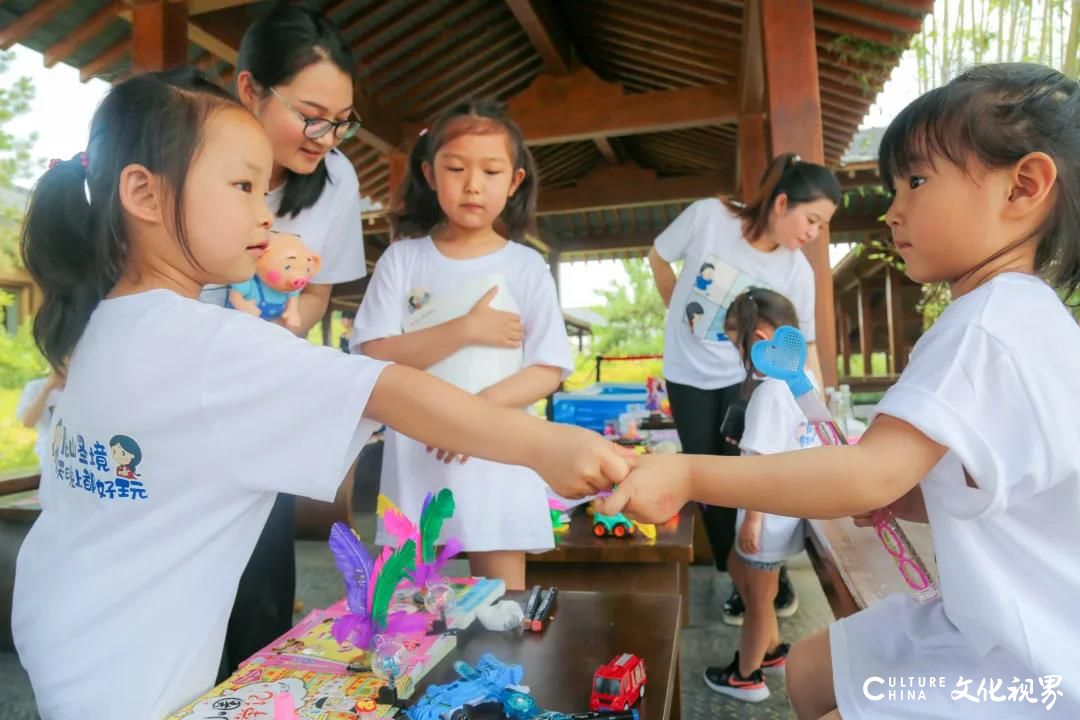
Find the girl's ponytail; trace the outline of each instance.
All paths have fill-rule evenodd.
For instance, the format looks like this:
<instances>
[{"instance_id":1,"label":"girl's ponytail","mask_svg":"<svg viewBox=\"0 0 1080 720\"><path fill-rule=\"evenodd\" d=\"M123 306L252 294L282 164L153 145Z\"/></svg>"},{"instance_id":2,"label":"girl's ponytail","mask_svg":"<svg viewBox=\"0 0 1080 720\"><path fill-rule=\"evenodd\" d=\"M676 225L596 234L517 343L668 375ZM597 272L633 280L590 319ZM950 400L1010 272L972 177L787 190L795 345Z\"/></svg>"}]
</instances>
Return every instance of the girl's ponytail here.
<instances>
[{"instance_id":1,"label":"girl's ponytail","mask_svg":"<svg viewBox=\"0 0 1080 720\"><path fill-rule=\"evenodd\" d=\"M101 244L94 241L100 228L87 196L87 154L81 153L66 161L55 161L35 186L23 226L21 248L24 264L44 295L44 301L34 320L34 335L36 343L52 366L60 371L83 331L94 309L116 282L122 269L122 257L103 256Z\"/></svg>"},{"instance_id":2,"label":"girl's ponytail","mask_svg":"<svg viewBox=\"0 0 1080 720\"><path fill-rule=\"evenodd\" d=\"M403 238L421 237L427 234L441 221L443 216L436 192L428 183L423 171L423 164L430 161L432 132L426 130L421 133L410 152L406 177L392 202L390 217L391 234L394 239Z\"/></svg>"},{"instance_id":3,"label":"girl's ponytail","mask_svg":"<svg viewBox=\"0 0 1080 720\"><path fill-rule=\"evenodd\" d=\"M759 323L765 322L776 328L786 325L798 328L799 322L797 313L792 303L783 295L774 291L758 287L751 287L733 300L727 311L725 322L725 328L740 355L747 374L742 389L744 397L748 397L756 384L753 376L754 370L751 354L755 333Z\"/></svg>"},{"instance_id":4,"label":"girl's ponytail","mask_svg":"<svg viewBox=\"0 0 1080 720\"><path fill-rule=\"evenodd\" d=\"M749 241L760 238L768 228L770 216L776 199L780 194L786 195L791 206L823 199L831 200L833 204L839 206L841 199L839 184L831 171L821 165L802 161L795 153L783 153L771 161L756 192L747 196L743 204L728 199L725 204L731 213L743 220L747 228L746 236Z\"/></svg>"}]
</instances>

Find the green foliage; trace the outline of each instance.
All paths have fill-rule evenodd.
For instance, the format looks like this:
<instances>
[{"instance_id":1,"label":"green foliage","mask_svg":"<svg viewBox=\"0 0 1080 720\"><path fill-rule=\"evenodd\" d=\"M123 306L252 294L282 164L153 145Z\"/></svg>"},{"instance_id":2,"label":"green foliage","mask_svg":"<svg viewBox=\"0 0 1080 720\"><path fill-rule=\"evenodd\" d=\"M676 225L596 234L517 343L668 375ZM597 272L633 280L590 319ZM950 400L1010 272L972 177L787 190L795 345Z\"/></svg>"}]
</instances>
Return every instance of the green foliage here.
<instances>
[{"instance_id":1,"label":"green foliage","mask_svg":"<svg viewBox=\"0 0 1080 720\"><path fill-rule=\"evenodd\" d=\"M20 389L25 383L34 378L43 376L49 372L49 366L37 348L32 335L32 321L28 319L20 327L17 333L10 335L0 329L0 388ZM0 307L10 306L13 299L9 294L0 292Z\"/></svg>"},{"instance_id":2,"label":"green foliage","mask_svg":"<svg viewBox=\"0 0 1080 720\"><path fill-rule=\"evenodd\" d=\"M619 282L611 289L598 291L604 301L593 309L606 320L606 326L593 328L593 353L599 355L631 355L660 354L663 349L663 333L667 311L656 289L651 270L644 259L623 260L623 267L628 278L628 282Z\"/></svg>"},{"instance_id":3,"label":"green foliage","mask_svg":"<svg viewBox=\"0 0 1080 720\"><path fill-rule=\"evenodd\" d=\"M34 451L36 434L34 430L26 428L15 420L15 412L22 389L12 389L0 388L0 473L7 471L38 466L38 459Z\"/></svg>"},{"instance_id":4,"label":"green foliage","mask_svg":"<svg viewBox=\"0 0 1080 720\"><path fill-rule=\"evenodd\" d=\"M30 152L37 137L36 132L28 138L19 138L4 129L12 119L29 111L30 105L36 94L35 89L29 77L19 77L12 84L0 87L0 186L8 187L17 179L29 177L32 164ZM4 75L9 69L14 54L8 52L0 53L0 76Z\"/></svg>"}]
</instances>

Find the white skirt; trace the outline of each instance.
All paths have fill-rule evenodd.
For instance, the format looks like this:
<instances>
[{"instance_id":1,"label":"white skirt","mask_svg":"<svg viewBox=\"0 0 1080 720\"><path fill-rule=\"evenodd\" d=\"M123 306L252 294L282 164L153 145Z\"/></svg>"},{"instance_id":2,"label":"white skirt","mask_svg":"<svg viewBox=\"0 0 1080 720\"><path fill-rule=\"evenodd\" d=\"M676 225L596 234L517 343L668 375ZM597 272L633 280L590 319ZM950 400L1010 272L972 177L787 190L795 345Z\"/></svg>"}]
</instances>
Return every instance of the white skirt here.
<instances>
[{"instance_id":1,"label":"white skirt","mask_svg":"<svg viewBox=\"0 0 1080 720\"><path fill-rule=\"evenodd\" d=\"M535 472L526 467L500 464L471 457L464 465L455 462L447 465L436 460L435 453L427 454L425 445L388 429L386 436L381 476L381 491L413 521L418 521L426 493L451 488L455 501L455 515L443 526L442 539L454 537L461 541L466 551L477 552L504 550L540 552L554 548L554 538L547 500L546 485ZM381 545L391 541L380 522L376 540Z\"/></svg>"},{"instance_id":2,"label":"white skirt","mask_svg":"<svg viewBox=\"0 0 1080 720\"><path fill-rule=\"evenodd\" d=\"M835 696L843 720L874 720L922 718L983 718L1016 720L1030 718L1073 720L1080 717L1080 698L1071 698L1043 685L1055 682L1039 676L1001 647L979 656L945 614L941 599L920 604L905 594L891 595L868 609L832 624L829 631ZM1080 668L1061 668L1060 675L1080 672Z\"/></svg>"}]
</instances>

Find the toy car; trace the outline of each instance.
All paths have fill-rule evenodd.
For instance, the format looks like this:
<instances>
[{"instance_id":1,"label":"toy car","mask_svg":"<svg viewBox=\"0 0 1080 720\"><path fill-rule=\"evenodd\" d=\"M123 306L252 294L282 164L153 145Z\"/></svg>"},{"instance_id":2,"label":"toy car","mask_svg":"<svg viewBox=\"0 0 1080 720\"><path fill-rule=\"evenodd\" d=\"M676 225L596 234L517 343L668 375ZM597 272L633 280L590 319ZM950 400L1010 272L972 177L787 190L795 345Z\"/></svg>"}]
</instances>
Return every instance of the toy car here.
<instances>
[{"instance_id":1,"label":"toy car","mask_svg":"<svg viewBox=\"0 0 1080 720\"><path fill-rule=\"evenodd\" d=\"M609 535L621 538L635 533L635 525L621 513L611 516L599 514L598 512L593 515L594 526L593 524L593 534L598 537L605 537Z\"/></svg>"},{"instance_id":2,"label":"toy car","mask_svg":"<svg viewBox=\"0 0 1080 720\"><path fill-rule=\"evenodd\" d=\"M624 653L598 669L595 673L589 707L591 711L610 710L614 711L627 710L644 696L646 683L646 667L643 659L628 653Z\"/></svg>"}]
</instances>

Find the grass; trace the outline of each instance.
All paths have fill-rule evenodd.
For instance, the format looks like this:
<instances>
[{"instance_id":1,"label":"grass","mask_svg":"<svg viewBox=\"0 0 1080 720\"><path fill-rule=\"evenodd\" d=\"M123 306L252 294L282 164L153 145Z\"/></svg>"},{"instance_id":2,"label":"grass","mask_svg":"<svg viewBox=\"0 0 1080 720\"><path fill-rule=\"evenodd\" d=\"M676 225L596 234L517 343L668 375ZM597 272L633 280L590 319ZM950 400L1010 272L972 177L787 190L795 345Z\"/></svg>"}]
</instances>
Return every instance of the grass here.
<instances>
[{"instance_id":1,"label":"grass","mask_svg":"<svg viewBox=\"0 0 1080 720\"><path fill-rule=\"evenodd\" d=\"M34 449L36 434L34 430L25 428L15 420L15 412L21 390L15 389L0 388L0 472L27 467L35 467L39 464Z\"/></svg>"}]
</instances>

